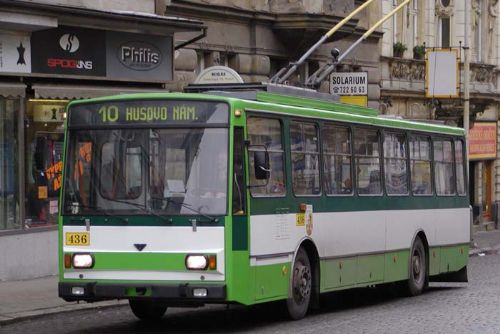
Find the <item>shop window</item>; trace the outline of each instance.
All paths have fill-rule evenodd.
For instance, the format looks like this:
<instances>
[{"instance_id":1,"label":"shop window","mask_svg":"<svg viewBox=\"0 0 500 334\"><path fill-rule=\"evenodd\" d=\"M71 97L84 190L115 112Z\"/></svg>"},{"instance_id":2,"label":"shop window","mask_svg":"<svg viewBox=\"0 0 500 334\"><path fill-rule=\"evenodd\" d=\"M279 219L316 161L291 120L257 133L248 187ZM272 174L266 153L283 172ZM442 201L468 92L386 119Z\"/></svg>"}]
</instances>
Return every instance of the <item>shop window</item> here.
<instances>
[{"instance_id":1,"label":"shop window","mask_svg":"<svg viewBox=\"0 0 500 334\"><path fill-rule=\"evenodd\" d=\"M19 112L19 100L7 99L0 97L0 230L11 229L15 229L20 227L19 216L19 202L18 181L19 177L18 170L18 149L17 116Z\"/></svg>"},{"instance_id":2,"label":"shop window","mask_svg":"<svg viewBox=\"0 0 500 334\"><path fill-rule=\"evenodd\" d=\"M62 166L64 135L65 108L68 101L64 100L28 100L27 111L25 141L26 180L25 184L26 190L26 227L39 227L57 223L59 192L61 188Z\"/></svg>"}]
</instances>

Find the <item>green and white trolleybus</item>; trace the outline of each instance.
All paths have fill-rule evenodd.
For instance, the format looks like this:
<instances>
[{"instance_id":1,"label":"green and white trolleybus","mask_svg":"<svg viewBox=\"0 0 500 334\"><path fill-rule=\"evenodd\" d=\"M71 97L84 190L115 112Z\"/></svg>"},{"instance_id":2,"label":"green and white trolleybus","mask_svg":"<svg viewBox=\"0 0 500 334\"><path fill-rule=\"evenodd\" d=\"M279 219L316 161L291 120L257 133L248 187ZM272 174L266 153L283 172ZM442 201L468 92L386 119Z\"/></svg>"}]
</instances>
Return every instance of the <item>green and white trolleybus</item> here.
<instances>
[{"instance_id":1,"label":"green and white trolleybus","mask_svg":"<svg viewBox=\"0 0 500 334\"><path fill-rule=\"evenodd\" d=\"M68 301L97 301L111 299L128 299L132 310L139 318L150 319L162 317L168 306L197 306L209 303L237 303L247 305L282 300L291 318L300 319L310 307L318 307L320 293L393 282L405 288L409 295L419 295L431 281L466 281L470 227L470 212L467 186L464 129L377 116L374 110L317 99L281 94L268 90L238 92L134 94L75 101L68 105L62 199L59 221L59 296Z\"/></svg>"}]
</instances>

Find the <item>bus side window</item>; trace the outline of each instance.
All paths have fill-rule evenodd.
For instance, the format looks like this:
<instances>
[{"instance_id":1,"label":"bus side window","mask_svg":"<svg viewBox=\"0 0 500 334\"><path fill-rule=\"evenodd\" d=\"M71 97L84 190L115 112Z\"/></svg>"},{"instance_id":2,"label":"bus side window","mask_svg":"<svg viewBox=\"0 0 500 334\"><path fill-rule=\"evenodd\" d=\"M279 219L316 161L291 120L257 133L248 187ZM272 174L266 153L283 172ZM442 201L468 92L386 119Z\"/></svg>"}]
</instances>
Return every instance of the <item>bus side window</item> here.
<instances>
[{"instance_id":1,"label":"bus side window","mask_svg":"<svg viewBox=\"0 0 500 334\"><path fill-rule=\"evenodd\" d=\"M411 188L414 195L432 195L432 182L431 159L431 152L430 137L426 136L415 136L410 137L409 143L410 151Z\"/></svg>"},{"instance_id":2,"label":"bus side window","mask_svg":"<svg viewBox=\"0 0 500 334\"><path fill-rule=\"evenodd\" d=\"M244 214L245 210L245 194L246 192L244 178L244 137L243 128L238 127L234 129L234 142L233 155L234 159L233 168L233 197L232 202L233 208L232 210L234 214Z\"/></svg>"},{"instance_id":3,"label":"bus side window","mask_svg":"<svg viewBox=\"0 0 500 334\"><path fill-rule=\"evenodd\" d=\"M280 197L286 195L286 188L284 166L284 153L282 141L282 123L277 119L258 117L249 117L247 121L248 129L248 138L250 142L249 153L249 159L248 164L249 168L251 191L252 196ZM266 147L269 154L270 170L270 175L269 179L262 180L258 180L255 175L254 162L254 151L264 151L263 145Z\"/></svg>"},{"instance_id":4,"label":"bus side window","mask_svg":"<svg viewBox=\"0 0 500 334\"><path fill-rule=\"evenodd\" d=\"M455 155L456 173L457 187L457 191L459 195L466 195L465 182L465 173L463 157L463 141L461 140L455 140Z\"/></svg>"},{"instance_id":5,"label":"bus side window","mask_svg":"<svg viewBox=\"0 0 500 334\"><path fill-rule=\"evenodd\" d=\"M402 133L395 133L385 132L384 137L384 143L383 147L384 151L384 159L385 185L387 194L392 195L404 195L408 194L408 182L407 163L406 140L406 136Z\"/></svg>"},{"instance_id":6,"label":"bus side window","mask_svg":"<svg viewBox=\"0 0 500 334\"><path fill-rule=\"evenodd\" d=\"M378 131L376 130L360 128L355 128L354 133L354 140L355 162L357 174L357 185L358 193L364 195L381 195L382 193L381 181L380 154L380 146L379 142Z\"/></svg>"},{"instance_id":7,"label":"bus side window","mask_svg":"<svg viewBox=\"0 0 500 334\"><path fill-rule=\"evenodd\" d=\"M437 195L451 195L455 194L455 181L453 165L454 163L452 147L452 141L448 139L435 139L433 143L434 155L434 173Z\"/></svg>"},{"instance_id":8,"label":"bus side window","mask_svg":"<svg viewBox=\"0 0 500 334\"><path fill-rule=\"evenodd\" d=\"M290 134L292 169L292 177L294 194L299 196L304 195L319 195L321 191L319 172L319 153L318 130L316 124L292 121L290 124Z\"/></svg>"}]
</instances>

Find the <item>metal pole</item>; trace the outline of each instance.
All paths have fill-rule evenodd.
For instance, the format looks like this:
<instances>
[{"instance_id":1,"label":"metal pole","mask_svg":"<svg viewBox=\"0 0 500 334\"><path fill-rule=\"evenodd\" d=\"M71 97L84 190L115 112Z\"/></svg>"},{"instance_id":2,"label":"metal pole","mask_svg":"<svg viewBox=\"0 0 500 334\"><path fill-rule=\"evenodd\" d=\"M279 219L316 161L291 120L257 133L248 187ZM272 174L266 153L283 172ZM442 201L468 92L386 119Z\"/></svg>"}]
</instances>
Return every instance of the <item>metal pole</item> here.
<instances>
[{"instance_id":1,"label":"metal pole","mask_svg":"<svg viewBox=\"0 0 500 334\"><path fill-rule=\"evenodd\" d=\"M463 125L465 132L465 142L466 172L466 181L468 182L470 178L469 175L469 165L468 161L469 143L469 131L470 97L470 92L469 88L470 84L470 53L469 38L471 25L470 18L470 11L471 9L470 0L464 0L464 11L465 15L464 20L465 27L464 28L464 87L464 104L463 121ZM473 239L473 219L472 206L471 208L470 231L470 243Z\"/></svg>"},{"instance_id":2,"label":"metal pole","mask_svg":"<svg viewBox=\"0 0 500 334\"><path fill-rule=\"evenodd\" d=\"M465 14L465 25L464 48L464 102L463 124L465 132L466 150L468 156L469 142L469 129L470 99L470 51L469 40L471 24L470 19L470 12L471 8L470 4L470 0L465 0L464 4L465 6L464 10ZM469 174L468 171L468 162L467 165L467 178Z\"/></svg>"},{"instance_id":3,"label":"metal pole","mask_svg":"<svg viewBox=\"0 0 500 334\"><path fill-rule=\"evenodd\" d=\"M332 35L346 23L355 15L365 8L375 0L368 0L359 7L352 12L338 23L324 35L320 39L320 40L313 45L297 62L292 65L283 77L280 77L282 71L279 72L279 75L271 79L271 83L275 81L280 84L284 82L290 75L294 73L299 66L322 44Z\"/></svg>"},{"instance_id":4,"label":"metal pole","mask_svg":"<svg viewBox=\"0 0 500 334\"><path fill-rule=\"evenodd\" d=\"M357 40L336 60L336 63L339 63L353 50L363 41L369 36L382 24L394 15L406 5L411 1L409 0L405 0L395 8L376 23L368 30ZM324 78L332 72L335 67L332 67L330 71L326 71L321 74L322 75L315 79L313 85L319 84Z\"/></svg>"}]
</instances>

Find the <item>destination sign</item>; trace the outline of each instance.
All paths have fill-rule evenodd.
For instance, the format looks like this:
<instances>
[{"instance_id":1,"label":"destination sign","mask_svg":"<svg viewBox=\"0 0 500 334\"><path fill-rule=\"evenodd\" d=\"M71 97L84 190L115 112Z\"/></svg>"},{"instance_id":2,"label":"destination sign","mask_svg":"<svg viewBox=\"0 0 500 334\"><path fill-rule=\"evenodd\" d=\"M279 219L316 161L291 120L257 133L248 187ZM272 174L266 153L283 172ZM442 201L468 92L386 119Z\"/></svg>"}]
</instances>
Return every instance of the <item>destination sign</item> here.
<instances>
[{"instance_id":1,"label":"destination sign","mask_svg":"<svg viewBox=\"0 0 500 334\"><path fill-rule=\"evenodd\" d=\"M107 126L131 124L171 125L180 124L224 124L228 123L228 107L227 103L206 101L166 100L132 100L128 101L122 101L86 104L70 105L69 114L69 126Z\"/></svg>"}]
</instances>

